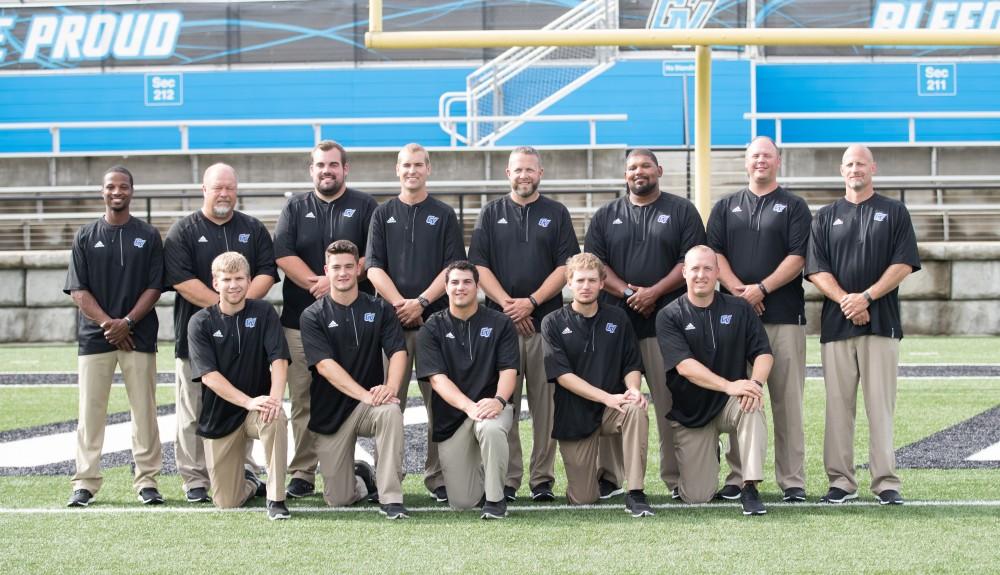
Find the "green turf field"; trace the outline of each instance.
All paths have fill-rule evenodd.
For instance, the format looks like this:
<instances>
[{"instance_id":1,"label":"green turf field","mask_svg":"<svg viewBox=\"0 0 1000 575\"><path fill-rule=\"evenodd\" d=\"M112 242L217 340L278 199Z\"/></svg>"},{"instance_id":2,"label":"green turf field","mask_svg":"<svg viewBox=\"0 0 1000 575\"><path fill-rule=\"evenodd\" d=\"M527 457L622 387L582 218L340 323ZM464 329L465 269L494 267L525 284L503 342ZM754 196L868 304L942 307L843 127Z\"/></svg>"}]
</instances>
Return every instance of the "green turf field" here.
<instances>
[{"instance_id":1,"label":"green turf field","mask_svg":"<svg viewBox=\"0 0 1000 575\"><path fill-rule=\"evenodd\" d=\"M419 477L409 476L404 485L407 506L415 509L409 521L386 522L368 505L359 512L323 511L320 497L290 502L293 520L276 523L265 520L263 509L222 513L180 502L181 486L177 476L161 477L161 489L169 502L154 510L143 508L134 498L126 468L107 470L104 487L90 509L66 510L62 507L70 492L68 477L0 477L0 573L106 573L394 572L735 573L824 572L997 573L1000 560L997 538L1000 533L1000 470L900 470L908 505L890 508L871 505L867 471L859 470L860 502L830 508L814 505L826 486L822 468L823 392L821 380L808 380L806 389L808 506L781 506L770 465L762 491L770 512L764 517L744 518L737 504L717 504L693 508L671 502L659 479L654 448L650 453L646 488L659 515L638 521L624 514L620 499L597 509L567 510L561 497L555 504L525 504L526 486L507 521L484 523L476 514L418 510L440 508L426 497ZM906 445L1000 404L1000 379L904 379L899 382L896 446ZM75 418L76 391L73 387L0 388L0 431ZM908 363L955 363L996 361L997 338L906 338L901 350ZM856 455L859 465L867 459L867 432L860 398ZM23 348L0 348L0 357L32 358ZM125 409L123 389L114 389L112 411ZM158 402L172 402L172 389L160 386ZM530 441L529 422L520 428L527 455ZM66 361L54 351L37 365ZM561 495L566 483L558 466L556 492Z\"/></svg>"}]
</instances>

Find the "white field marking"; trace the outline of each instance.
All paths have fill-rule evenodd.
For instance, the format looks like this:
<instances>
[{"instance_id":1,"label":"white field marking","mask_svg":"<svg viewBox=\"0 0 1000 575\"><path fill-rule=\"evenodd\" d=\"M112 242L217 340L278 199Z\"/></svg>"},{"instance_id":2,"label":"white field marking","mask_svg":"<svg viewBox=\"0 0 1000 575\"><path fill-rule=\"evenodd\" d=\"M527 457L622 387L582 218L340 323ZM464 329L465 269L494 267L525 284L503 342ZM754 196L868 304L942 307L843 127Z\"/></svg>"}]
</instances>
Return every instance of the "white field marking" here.
<instances>
[{"instance_id":1,"label":"white field marking","mask_svg":"<svg viewBox=\"0 0 1000 575\"><path fill-rule=\"evenodd\" d=\"M32 508L0 508L0 515L35 514L75 514L83 516L93 514L149 514L153 513L170 514L243 513L264 514L264 507L241 508L220 510L210 506L146 506L138 504L127 507L103 507L97 498L97 504L86 509L58 507ZM566 505L508 506L508 511L518 513L541 513L559 511L604 511L625 512L624 504L610 504ZM963 500L949 501L927 500L907 500L903 507L964 508L989 508L1000 507L1000 500ZM813 502L788 503L782 502L767 503L767 508L795 509L799 508L846 509L862 507L880 507L879 502L873 501L852 501L840 504ZM379 508L372 506L348 507L299 507L291 506L293 516L298 513L335 513L340 514L377 513ZM665 503L650 505L655 509L665 511L683 511L691 509L715 509L736 510L740 507L735 503L711 503L699 504ZM411 513L459 513L443 505L426 507L407 507Z\"/></svg>"},{"instance_id":2,"label":"white field marking","mask_svg":"<svg viewBox=\"0 0 1000 575\"><path fill-rule=\"evenodd\" d=\"M4 467L33 467L75 460L76 454L76 431L71 431L0 443L0 461ZM105 428L105 439L102 454L131 450L131 422L116 423ZM157 417L160 438L163 443L173 441L176 436L176 414L170 414ZM426 424L428 420L424 406L413 406L406 409L404 413L404 425ZM373 455L357 444L354 459L374 463ZM263 445L260 441L254 441L253 457L258 463L266 461ZM288 456L290 461L294 454L294 445L291 429L288 433ZM284 402L286 417L290 412L290 403ZM527 411L527 402L522 398L522 410Z\"/></svg>"},{"instance_id":3,"label":"white field marking","mask_svg":"<svg viewBox=\"0 0 1000 575\"><path fill-rule=\"evenodd\" d=\"M965 459L968 461L1000 461L1000 442L997 443L978 452Z\"/></svg>"}]
</instances>

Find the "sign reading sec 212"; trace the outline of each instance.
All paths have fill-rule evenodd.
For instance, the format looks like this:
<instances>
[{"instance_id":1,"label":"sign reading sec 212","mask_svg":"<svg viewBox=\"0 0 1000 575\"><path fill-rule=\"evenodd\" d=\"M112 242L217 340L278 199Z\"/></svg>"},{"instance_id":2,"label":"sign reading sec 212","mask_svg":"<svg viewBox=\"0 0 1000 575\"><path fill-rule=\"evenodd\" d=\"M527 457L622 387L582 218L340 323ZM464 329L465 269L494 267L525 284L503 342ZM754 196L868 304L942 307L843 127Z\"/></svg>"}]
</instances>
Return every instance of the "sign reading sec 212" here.
<instances>
[{"instance_id":1,"label":"sign reading sec 212","mask_svg":"<svg viewBox=\"0 0 1000 575\"><path fill-rule=\"evenodd\" d=\"M144 79L145 106L179 106L183 104L183 75L179 73L173 74L145 74Z\"/></svg>"}]
</instances>

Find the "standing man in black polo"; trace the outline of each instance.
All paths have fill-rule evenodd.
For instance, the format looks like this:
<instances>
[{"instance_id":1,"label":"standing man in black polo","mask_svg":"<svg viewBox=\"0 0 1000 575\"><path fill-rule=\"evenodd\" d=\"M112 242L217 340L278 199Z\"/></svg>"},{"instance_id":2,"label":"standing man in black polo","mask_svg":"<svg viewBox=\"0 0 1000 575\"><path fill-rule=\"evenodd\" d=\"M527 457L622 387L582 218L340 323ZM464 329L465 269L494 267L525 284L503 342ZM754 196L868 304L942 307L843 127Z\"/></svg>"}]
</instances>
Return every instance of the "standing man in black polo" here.
<instances>
[{"instance_id":1,"label":"standing man in black polo","mask_svg":"<svg viewBox=\"0 0 1000 575\"><path fill-rule=\"evenodd\" d=\"M369 195L347 187L346 183L349 167L346 150L337 142L324 139L312 150L309 170L314 186L314 191L292 197L280 214L275 232L274 247L277 266L285 273L281 319L292 358L288 373L294 453L288 470L291 477L287 490L287 495L296 499L314 493L316 467L318 459L308 427L310 418L310 391L312 379L303 350L299 321L302 311L330 293L330 282L324 271L326 249L334 240L347 239L364 253L372 214L378 203ZM365 280L363 289L369 293L373 291L369 283Z\"/></svg>"},{"instance_id":2,"label":"standing man in black polo","mask_svg":"<svg viewBox=\"0 0 1000 575\"><path fill-rule=\"evenodd\" d=\"M188 346L188 322L196 311L219 303L219 294L213 290L211 265L214 258L225 252L234 251L243 255L249 261L251 278L247 295L248 299L263 299L278 277L271 236L260 221L236 210L238 181L236 172L231 166L221 163L210 166L205 172L203 180L203 205L201 209L178 221L170 228L164 243L166 284L178 293L174 301L174 317L177 399L177 436L175 446L176 462L188 502L207 502L210 484L202 440L196 434L198 417L201 410L202 386L192 380ZM248 442L246 462L253 464L249 451Z\"/></svg>"},{"instance_id":3,"label":"standing man in black polo","mask_svg":"<svg viewBox=\"0 0 1000 575\"><path fill-rule=\"evenodd\" d=\"M120 366L127 392L132 422L132 453L135 463L133 486L143 504L158 504L164 501L156 486L162 463L161 446L157 424L155 392L158 319L153 307L160 297L163 271L163 250L159 233L153 226L130 216L130 204L134 191L132 174L125 168L115 165L104 174L102 192L106 208L103 218L79 228L73 243L65 289L79 309L78 323L79 410L76 467L72 482L74 491L68 503L69 507L86 507L102 485L100 463L111 384L116 365Z\"/></svg>"},{"instance_id":4,"label":"standing man in black polo","mask_svg":"<svg viewBox=\"0 0 1000 575\"><path fill-rule=\"evenodd\" d=\"M720 282L725 292L746 299L762 319L775 359L767 383L774 425L775 473L785 502L805 502L805 447L803 405L805 373L805 319L802 274L808 242L811 217L806 201L777 185L777 174L781 164L780 154L771 139L763 136L754 139L746 149L745 164L749 179L747 188L717 201L708 220L708 244L718 255ZM727 458L732 471L718 497L727 499L739 499L742 483L738 445L731 440Z\"/></svg>"},{"instance_id":5,"label":"standing man in black polo","mask_svg":"<svg viewBox=\"0 0 1000 575\"><path fill-rule=\"evenodd\" d=\"M500 312L477 304L479 274L475 266L465 260L450 263L445 272L449 307L432 315L420 330L418 340L417 377L431 382L433 407L432 438L438 445L443 476L451 508L459 510L470 509L482 503L482 519L500 519L506 516L507 502L503 489L509 460L508 434L514 422L511 402L519 361L517 333L511 319Z\"/></svg>"},{"instance_id":6,"label":"standing man in black polo","mask_svg":"<svg viewBox=\"0 0 1000 575\"><path fill-rule=\"evenodd\" d=\"M246 299L251 282L248 261L238 252L227 252L215 258L212 264L213 287L220 295L219 303L198 311L187 325L192 379L205 385L197 433L204 439L214 505L220 509L242 506L255 496L266 494L267 517L272 520L288 519L290 515L285 503L284 481L287 465L287 421L283 404L289 354L277 312L267 301ZM266 454L267 482L264 486L253 472L244 468L246 444L253 439L261 439Z\"/></svg>"},{"instance_id":7,"label":"standing man in black polo","mask_svg":"<svg viewBox=\"0 0 1000 575\"><path fill-rule=\"evenodd\" d=\"M377 492L382 514L391 519L407 518L409 513L402 504L403 417L399 405L397 386L407 361L403 336L395 311L385 300L358 291L360 267L358 247L348 240L336 240L327 248L325 269L330 292L306 308L301 317L302 341L308 366L312 370L310 430L315 434L315 444L324 481L324 498L329 506L351 505ZM353 464L358 435L375 438L378 455L377 468L373 478L368 463ZM383 370L383 353L389 358L387 375Z\"/></svg>"},{"instance_id":8,"label":"standing man in black polo","mask_svg":"<svg viewBox=\"0 0 1000 575\"><path fill-rule=\"evenodd\" d=\"M567 475L567 499L572 504L591 504L599 499L598 450L599 437L608 437L622 447L628 490L625 509L634 517L654 516L643 491L648 447L648 403L641 391L642 364L636 338L624 310L598 302L606 272L603 263L593 254L583 253L571 257L566 265L567 280L573 292L573 302L546 316L542 325L545 348L546 371L549 379L556 383L553 437L558 439Z\"/></svg>"},{"instance_id":9,"label":"standing man in black polo","mask_svg":"<svg viewBox=\"0 0 1000 575\"><path fill-rule=\"evenodd\" d=\"M877 169L871 150L862 145L851 145L844 153L840 170L845 182L845 197L821 209L813 220L805 274L825 296L821 319L821 350L826 391L826 420L824 444L824 463L831 487L821 501L838 504L858 496L853 457L857 388L861 384L869 425L869 468L871 472L871 490L882 505L902 504L901 482L896 473L893 432L899 346L899 340L903 337L897 287L911 273L920 269L916 238L908 211L902 203L876 193L871 180Z\"/></svg>"},{"instance_id":10,"label":"standing man in black polo","mask_svg":"<svg viewBox=\"0 0 1000 575\"><path fill-rule=\"evenodd\" d=\"M518 333L521 363L512 402L515 423L518 418L523 382L527 388L528 405L532 416L533 436L529 482L532 500L552 502L556 445L552 437L552 389L545 376L544 356L540 327L542 318L561 307L566 260L580 251L569 213L565 205L539 194L538 187L544 172L539 154L534 148L523 146L514 149L510 154L506 173L511 185L511 193L489 203L483 208L472 237L469 258L479 271L482 288L488 297L487 306L504 312L513 321ZM523 475L522 454L518 426L514 424L509 435L510 463L504 491L508 501L513 501Z\"/></svg>"},{"instance_id":11,"label":"standing man in black polo","mask_svg":"<svg viewBox=\"0 0 1000 575\"><path fill-rule=\"evenodd\" d=\"M625 308L638 338L647 385L652 396L659 435L660 477L671 491L677 486L678 471L670 427L665 418L671 407L670 393L664 382L665 372L655 334L655 314L668 303L683 293L682 262L687 249L705 242L705 230L697 210L689 200L660 191L659 180L663 172L652 150L633 149L626 158L625 178L629 194L604 205L596 212L586 235L585 250L598 256L608 269L604 287L603 302ZM622 492L617 479L621 465L620 446L602 442L600 461L605 476L601 481L602 498Z\"/></svg>"},{"instance_id":12,"label":"standing man in black polo","mask_svg":"<svg viewBox=\"0 0 1000 575\"><path fill-rule=\"evenodd\" d=\"M431 314L448 306L441 297L445 291L445 266L466 256L460 224L454 211L450 206L430 196L427 189L427 179L431 171L428 151L418 144L410 143L398 153L396 173L400 181L400 194L377 208L373 214L365 259L369 279L379 294L393 306L403 328L409 362L402 374L398 389L401 408L405 410L409 381L417 352L416 339L417 331ZM439 503L448 500L435 445L431 439L433 417L430 399L430 385L426 382L418 382L428 413L427 459L425 465L425 487Z\"/></svg>"},{"instance_id":13,"label":"standing man in black polo","mask_svg":"<svg viewBox=\"0 0 1000 575\"><path fill-rule=\"evenodd\" d=\"M667 371L666 378L674 402L667 417L672 428L680 474L677 490L680 499L688 503L703 503L712 499L718 486L720 466L717 449L720 434L726 433L735 438L743 467L743 483L740 496L744 515L761 515L767 512L760 500L757 485L763 478L763 467L767 446L766 418L763 409L763 382L767 380L773 361L763 324L750 304L741 298L716 292L715 288L719 275L718 259L712 249L702 244L686 252L683 271L688 291L658 313L656 320L657 337ZM747 377L747 365L752 365L751 376Z\"/></svg>"}]
</instances>

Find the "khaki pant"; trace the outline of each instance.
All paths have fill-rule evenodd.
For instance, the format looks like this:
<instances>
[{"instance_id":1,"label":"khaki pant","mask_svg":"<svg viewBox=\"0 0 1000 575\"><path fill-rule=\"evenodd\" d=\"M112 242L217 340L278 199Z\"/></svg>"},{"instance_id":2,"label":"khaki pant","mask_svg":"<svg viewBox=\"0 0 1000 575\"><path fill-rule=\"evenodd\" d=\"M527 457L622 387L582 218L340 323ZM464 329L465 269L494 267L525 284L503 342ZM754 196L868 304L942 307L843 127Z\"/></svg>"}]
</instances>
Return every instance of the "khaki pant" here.
<instances>
[{"instance_id":1,"label":"khaki pant","mask_svg":"<svg viewBox=\"0 0 1000 575\"><path fill-rule=\"evenodd\" d=\"M678 488L681 499L688 503L702 503L710 501L716 492L719 480L720 464L716 454L719 436L723 433L735 434L743 466L743 481L761 481L763 477L763 463L766 456L767 442L766 416L763 409L748 413L741 411L739 397L730 397L722 411L703 428L689 428L673 421L674 437L680 472Z\"/></svg>"},{"instance_id":2,"label":"khaki pant","mask_svg":"<svg viewBox=\"0 0 1000 575\"><path fill-rule=\"evenodd\" d=\"M777 484L783 491L792 487L805 488L805 448L803 403L805 376L805 326L790 324L764 324L774 358L774 363L767 381L767 389L769 394L773 421L775 473ZM726 458L731 470L725 482L729 485L741 486L743 482L737 442L730 436L730 443Z\"/></svg>"},{"instance_id":3,"label":"khaki pant","mask_svg":"<svg viewBox=\"0 0 1000 575\"><path fill-rule=\"evenodd\" d=\"M294 479L301 479L314 484L318 458L316 450L314 434L308 428L310 412L312 374L307 366L307 362L303 349L300 330L284 328L284 332L292 360L287 371L287 386L291 407L290 411L294 450L292 459L288 467L288 474Z\"/></svg>"},{"instance_id":4,"label":"khaki pant","mask_svg":"<svg viewBox=\"0 0 1000 575\"><path fill-rule=\"evenodd\" d=\"M176 358L175 363L176 405L176 426L175 459L178 472L183 482L183 490L188 491L195 488L209 488L210 484L203 439L196 434L202 401L202 384L191 380L191 365L189 359ZM244 450L245 463L255 470L259 469L252 457L252 440L247 440Z\"/></svg>"},{"instance_id":5,"label":"khaki pant","mask_svg":"<svg viewBox=\"0 0 1000 575\"><path fill-rule=\"evenodd\" d=\"M567 476L567 499L570 504L588 504L596 502L599 497L598 480L601 476L598 467L598 451L604 447L600 440L607 439L618 445L623 455L625 480L629 490L643 490L647 460L649 423L648 410L630 403L623 406L624 413L611 408L605 408L599 429L587 438L573 441L560 440L559 445Z\"/></svg>"},{"instance_id":6,"label":"khaki pant","mask_svg":"<svg viewBox=\"0 0 1000 575\"><path fill-rule=\"evenodd\" d=\"M315 444L320 463L320 470L324 483L324 499L329 506L348 506L367 497L367 488L354 472L354 460L357 436L375 437L378 455L376 474L376 483L380 504L399 503L403 501L401 483L403 478L402 467L404 438L403 433L403 417L398 405L381 405L375 407L362 403L356 407L348 418L334 434L315 434Z\"/></svg>"},{"instance_id":7,"label":"khaki pant","mask_svg":"<svg viewBox=\"0 0 1000 575\"><path fill-rule=\"evenodd\" d=\"M214 505L219 508L232 508L241 506L253 497L257 485L245 477L246 446L249 440L258 439L262 441L266 455L267 475L267 499L273 501L285 501L285 478L287 466L287 432L288 422L283 410L279 410L276 417L270 423L263 423L258 411L249 412L242 426L223 438L203 440L211 485L211 493Z\"/></svg>"},{"instance_id":8,"label":"khaki pant","mask_svg":"<svg viewBox=\"0 0 1000 575\"><path fill-rule=\"evenodd\" d=\"M504 499L503 489L509 460L508 435L513 423L513 408L509 404L497 418L477 422L468 418L450 438L437 444L444 483L448 492L449 504L453 509L464 510L477 507L485 492L486 501L497 502Z\"/></svg>"},{"instance_id":9,"label":"khaki pant","mask_svg":"<svg viewBox=\"0 0 1000 575\"><path fill-rule=\"evenodd\" d=\"M869 466L871 474L871 491L876 494L888 489L899 491L902 483L897 475L893 441L893 429L896 394L899 340L880 336L861 336L844 340L822 344L821 352L826 392L826 414L824 444L824 462L831 487L836 487L852 493L858 489L854 466L854 437L856 414L857 388L860 381L869 425Z\"/></svg>"},{"instance_id":10,"label":"khaki pant","mask_svg":"<svg viewBox=\"0 0 1000 575\"><path fill-rule=\"evenodd\" d=\"M513 422L508 438L510 458L505 484L516 489L520 487L523 476L523 458L518 426L523 384L526 388L528 404L532 422L532 448L530 460L529 486L534 487L544 482L554 482L554 465L556 453L556 442L551 437L554 403L553 398L554 386L548 382L544 367L544 353L541 334L537 332L529 336L519 336L520 358L520 366L514 392L509 403L513 406Z\"/></svg>"},{"instance_id":11,"label":"khaki pant","mask_svg":"<svg viewBox=\"0 0 1000 575\"><path fill-rule=\"evenodd\" d=\"M420 381L418 384L428 417L427 430L427 454L425 464L425 475L424 480L425 486L430 492L444 485L438 451L438 444L432 441L433 420L432 415L431 394L432 390L429 382ZM405 412L407 401L408 389L415 363L417 342L417 330L404 330L404 336L407 354L407 363L402 380L400 383L398 397L400 401L400 409ZM385 363L385 369L388 369L388 362L386 358Z\"/></svg>"},{"instance_id":12,"label":"khaki pant","mask_svg":"<svg viewBox=\"0 0 1000 575\"><path fill-rule=\"evenodd\" d=\"M78 356L79 382L79 403L77 437L76 471L72 478L73 489L85 489L96 495L103 483L100 465L112 379L116 365L120 366L130 407L132 452L135 463L133 488L137 491L147 487L155 487L163 463L157 420L155 391L156 375L155 353L112 351L105 353Z\"/></svg>"},{"instance_id":13,"label":"khaki pant","mask_svg":"<svg viewBox=\"0 0 1000 575\"><path fill-rule=\"evenodd\" d=\"M670 491L676 486L679 474L676 455L674 451L673 432L666 417L672 407L672 398L666 384L666 374L658 342L655 337L639 339L639 347L644 367L644 377L652 398L658 435L660 477ZM600 441L599 476L611 481L620 487L624 478L622 470L624 466L621 443L612 438L602 437Z\"/></svg>"}]
</instances>

